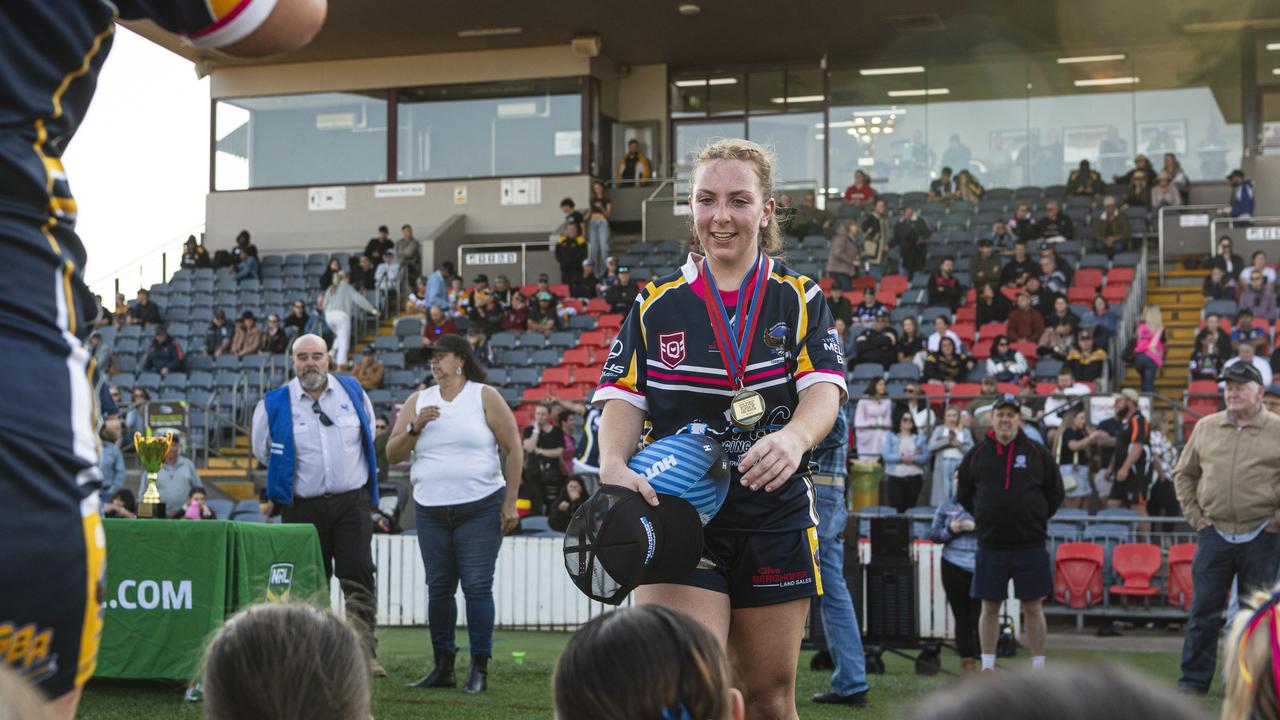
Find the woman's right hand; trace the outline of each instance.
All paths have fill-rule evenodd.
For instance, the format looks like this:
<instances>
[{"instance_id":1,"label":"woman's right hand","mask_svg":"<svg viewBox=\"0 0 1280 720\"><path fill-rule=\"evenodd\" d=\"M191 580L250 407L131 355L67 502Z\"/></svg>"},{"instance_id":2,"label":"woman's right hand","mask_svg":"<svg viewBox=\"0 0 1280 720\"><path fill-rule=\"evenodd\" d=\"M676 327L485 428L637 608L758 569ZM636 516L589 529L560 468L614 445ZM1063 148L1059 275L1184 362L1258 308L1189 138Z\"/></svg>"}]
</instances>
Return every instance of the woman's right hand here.
<instances>
[{"instance_id":1,"label":"woman's right hand","mask_svg":"<svg viewBox=\"0 0 1280 720\"><path fill-rule=\"evenodd\" d=\"M645 478L633 471L623 463L618 462L601 467L601 483L625 487L641 494L650 505L655 506L659 504L656 492Z\"/></svg>"},{"instance_id":2,"label":"woman's right hand","mask_svg":"<svg viewBox=\"0 0 1280 720\"><path fill-rule=\"evenodd\" d=\"M434 405L430 405L421 409L418 414L412 422L415 429L419 432L430 422L436 419L440 416L440 408Z\"/></svg>"}]
</instances>

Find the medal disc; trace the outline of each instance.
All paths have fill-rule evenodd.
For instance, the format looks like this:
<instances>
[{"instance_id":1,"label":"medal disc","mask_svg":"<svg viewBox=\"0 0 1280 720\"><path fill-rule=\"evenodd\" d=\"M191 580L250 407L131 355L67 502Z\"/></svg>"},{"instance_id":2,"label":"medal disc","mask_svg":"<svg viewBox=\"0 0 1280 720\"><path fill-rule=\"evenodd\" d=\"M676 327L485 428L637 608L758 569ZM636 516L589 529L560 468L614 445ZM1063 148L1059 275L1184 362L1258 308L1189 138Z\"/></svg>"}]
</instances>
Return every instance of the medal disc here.
<instances>
[{"instance_id":1,"label":"medal disc","mask_svg":"<svg viewBox=\"0 0 1280 720\"><path fill-rule=\"evenodd\" d=\"M733 423L740 429L747 430L758 424L765 414L766 406L764 399L759 393L746 389L742 389L732 398L730 415Z\"/></svg>"}]
</instances>

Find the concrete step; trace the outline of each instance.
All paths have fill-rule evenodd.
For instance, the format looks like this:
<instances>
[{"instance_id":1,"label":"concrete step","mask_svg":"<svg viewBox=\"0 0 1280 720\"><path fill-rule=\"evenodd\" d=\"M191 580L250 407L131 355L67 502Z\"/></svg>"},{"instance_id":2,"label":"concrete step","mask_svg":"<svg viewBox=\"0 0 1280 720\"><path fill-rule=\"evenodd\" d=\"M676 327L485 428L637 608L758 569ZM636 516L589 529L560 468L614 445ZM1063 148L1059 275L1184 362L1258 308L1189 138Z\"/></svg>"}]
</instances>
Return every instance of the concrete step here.
<instances>
[{"instance_id":1,"label":"concrete step","mask_svg":"<svg viewBox=\"0 0 1280 720\"><path fill-rule=\"evenodd\" d=\"M246 455L237 457L236 456L228 457L211 457L208 462L208 469L223 470L251 470L256 460Z\"/></svg>"},{"instance_id":2,"label":"concrete step","mask_svg":"<svg viewBox=\"0 0 1280 720\"><path fill-rule=\"evenodd\" d=\"M216 478L208 476L201 472L201 476L206 485L217 489L236 501L250 500L258 497L254 484L246 479L237 480L237 479Z\"/></svg>"}]
</instances>

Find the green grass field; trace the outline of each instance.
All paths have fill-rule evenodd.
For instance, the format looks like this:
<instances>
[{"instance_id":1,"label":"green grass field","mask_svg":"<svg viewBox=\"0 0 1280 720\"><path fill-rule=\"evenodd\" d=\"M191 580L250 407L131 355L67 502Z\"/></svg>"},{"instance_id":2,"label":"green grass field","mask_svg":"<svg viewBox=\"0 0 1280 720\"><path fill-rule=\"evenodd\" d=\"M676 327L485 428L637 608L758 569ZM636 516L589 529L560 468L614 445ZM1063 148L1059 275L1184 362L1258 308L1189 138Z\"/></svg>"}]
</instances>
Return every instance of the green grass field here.
<instances>
[{"instance_id":1,"label":"green grass field","mask_svg":"<svg viewBox=\"0 0 1280 720\"><path fill-rule=\"evenodd\" d=\"M379 630L381 660L390 676L375 681L375 716L378 720L499 718L548 720L551 716L549 682L554 664L568 637L566 633L532 632L496 632L494 659L490 666L490 690L482 696L463 696L455 690L410 690L403 686L421 677L429 669L427 629L393 629ZM871 676L871 708L860 712L844 707L819 706L808 701L810 694L826 691L829 673L809 671L810 652L802 653L798 680L798 707L801 718L905 718L917 700L957 679L946 675L923 677L915 675L911 661L885 654L886 674ZM88 720L136 720L140 718L200 718L199 705L184 702L182 685L158 682L100 680L89 682L78 717ZM1178 655L1169 652L1055 651L1050 646L1050 663L1072 662L1091 663L1103 661L1121 664L1152 676L1152 681L1172 687L1178 672ZM1205 701L1206 708L1216 715L1222 698L1219 685ZM953 652L944 650L944 668L958 673L959 663ZM1024 650L1018 657L1001 665L1016 666L1029 662ZM465 677L468 660L460 655L458 665L460 680ZM517 666L512 658L512 651L526 652L523 664ZM459 640L465 643L465 633L460 631Z\"/></svg>"}]
</instances>

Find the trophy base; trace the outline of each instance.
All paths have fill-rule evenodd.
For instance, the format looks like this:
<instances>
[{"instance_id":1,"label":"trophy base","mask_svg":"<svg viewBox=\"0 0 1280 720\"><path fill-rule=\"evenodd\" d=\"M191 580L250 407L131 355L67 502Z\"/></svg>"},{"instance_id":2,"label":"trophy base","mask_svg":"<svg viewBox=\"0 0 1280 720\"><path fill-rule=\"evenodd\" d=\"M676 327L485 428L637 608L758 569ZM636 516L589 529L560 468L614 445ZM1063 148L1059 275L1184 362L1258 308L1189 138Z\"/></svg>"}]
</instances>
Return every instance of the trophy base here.
<instances>
[{"instance_id":1,"label":"trophy base","mask_svg":"<svg viewBox=\"0 0 1280 720\"><path fill-rule=\"evenodd\" d=\"M167 518L164 503L142 503L138 505L137 517L141 519L163 519Z\"/></svg>"}]
</instances>

